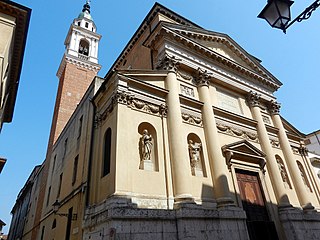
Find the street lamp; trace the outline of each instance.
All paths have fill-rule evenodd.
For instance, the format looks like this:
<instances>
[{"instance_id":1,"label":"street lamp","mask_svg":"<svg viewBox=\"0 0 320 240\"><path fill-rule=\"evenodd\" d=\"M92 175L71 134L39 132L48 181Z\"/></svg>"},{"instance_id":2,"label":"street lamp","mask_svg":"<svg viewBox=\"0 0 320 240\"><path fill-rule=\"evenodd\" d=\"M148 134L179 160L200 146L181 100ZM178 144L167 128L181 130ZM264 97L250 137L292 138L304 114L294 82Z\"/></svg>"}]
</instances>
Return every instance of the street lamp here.
<instances>
[{"instance_id":1,"label":"street lamp","mask_svg":"<svg viewBox=\"0 0 320 240\"><path fill-rule=\"evenodd\" d=\"M294 2L290 0L268 0L267 4L257 17L261 18L266 20L272 27L280 29L285 33L286 33L286 29L290 27L295 21L300 22L307 19L311 16L312 12L316 10L320 5L320 0L315 1L293 20L290 22L291 18L290 9L291 6Z\"/></svg>"},{"instance_id":2,"label":"street lamp","mask_svg":"<svg viewBox=\"0 0 320 240\"><path fill-rule=\"evenodd\" d=\"M58 213L59 208L61 204L60 203L57 199L53 204L52 207L53 205L53 210L54 214L59 216L68 217L69 219L69 213ZM72 214L71 219L73 220L77 220L77 214Z\"/></svg>"}]
</instances>

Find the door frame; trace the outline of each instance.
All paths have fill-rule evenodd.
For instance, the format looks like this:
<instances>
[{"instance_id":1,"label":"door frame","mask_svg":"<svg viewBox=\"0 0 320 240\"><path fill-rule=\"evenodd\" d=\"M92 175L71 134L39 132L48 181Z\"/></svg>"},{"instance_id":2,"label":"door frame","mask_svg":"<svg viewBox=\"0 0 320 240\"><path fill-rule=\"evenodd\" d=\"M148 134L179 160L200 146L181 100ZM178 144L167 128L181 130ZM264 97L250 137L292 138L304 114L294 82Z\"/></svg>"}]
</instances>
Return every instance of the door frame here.
<instances>
[{"instance_id":1,"label":"door frame","mask_svg":"<svg viewBox=\"0 0 320 240\"><path fill-rule=\"evenodd\" d=\"M257 148L246 140L242 140L231 144L225 145L222 148L223 154L226 160L227 165L231 174L235 197L238 206L243 209L243 206L240 194L240 190L238 185L236 173L236 169L257 173L258 178L262 194L270 221L274 221L277 227L280 222L277 212L272 205L277 205L277 202L273 202L270 196L266 182L266 163L265 154L261 150ZM279 236L279 229L277 228Z\"/></svg>"}]
</instances>

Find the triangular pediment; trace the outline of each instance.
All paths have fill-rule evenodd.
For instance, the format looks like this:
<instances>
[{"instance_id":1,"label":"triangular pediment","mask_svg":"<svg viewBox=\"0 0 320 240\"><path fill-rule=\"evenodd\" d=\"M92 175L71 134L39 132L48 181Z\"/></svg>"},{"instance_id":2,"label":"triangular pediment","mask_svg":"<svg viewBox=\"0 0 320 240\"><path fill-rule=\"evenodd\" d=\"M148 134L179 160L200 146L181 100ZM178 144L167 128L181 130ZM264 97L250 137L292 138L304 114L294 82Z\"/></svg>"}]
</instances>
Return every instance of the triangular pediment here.
<instances>
[{"instance_id":1,"label":"triangular pediment","mask_svg":"<svg viewBox=\"0 0 320 240\"><path fill-rule=\"evenodd\" d=\"M243 165L254 165L259 166L262 170L264 167L266 162L265 158L265 154L246 140L241 141L230 144L226 145L225 144L222 148L223 153L226 158L226 162L228 166L233 165L231 164L235 163Z\"/></svg>"},{"instance_id":2,"label":"triangular pediment","mask_svg":"<svg viewBox=\"0 0 320 240\"><path fill-rule=\"evenodd\" d=\"M241 141L226 145L222 147L223 151L228 151L246 154L260 158L263 157L261 158L265 157L265 154L260 150L246 140L243 140Z\"/></svg>"},{"instance_id":3,"label":"triangular pediment","mask_svg":"<svg viewBox=\"0 0 320 240\"><path fill-rule=\"evenodd\" d=\"M253 56L246 51L229 36L226 34L211 31L196 27L190 26L186 26L175 24L165 23L164 26L168 28L172 31L183 36L191 41L193 41L208 49L224 58L233 62L267 79L275 84L280 86L282 83L267 70L261 65L261 60Z\"/></svg>"}]
</instances>

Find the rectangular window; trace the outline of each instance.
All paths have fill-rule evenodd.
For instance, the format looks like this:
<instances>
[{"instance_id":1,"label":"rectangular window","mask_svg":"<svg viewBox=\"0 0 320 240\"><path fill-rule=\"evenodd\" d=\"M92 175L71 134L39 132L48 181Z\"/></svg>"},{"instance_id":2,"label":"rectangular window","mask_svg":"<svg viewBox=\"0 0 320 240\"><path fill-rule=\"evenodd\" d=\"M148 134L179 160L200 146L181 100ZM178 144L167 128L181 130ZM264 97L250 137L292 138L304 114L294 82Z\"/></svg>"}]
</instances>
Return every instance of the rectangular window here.
<instances>
[{"instance_id":1,"label":"rectangular window","mask_svg":"<svg viewBox=\"0 0 320 240\"><path fill-rule=\"evenodd\" d=\"M78 164L78 160L79 156L78 154L74 160L73 173L72 180L72 184L73 186L76 181L77 176Z\"/></svg>"},{"instance_id":2,"label":"rectangular window","mask_svg":"<svg viewBox=\"0 0 320 240\"><path fill-rule=\"evenodd\" d=\"M54 157L52 169L52 174L53 174L56 162L56 159L57 155L54 156Z\"/></svg>"},{"instance_id":3,"label":"rectangular window","mask_svg":"<svg viewBox=\"0 0 320 240\"><path fill-rule=\"evenodd\" d=\"M79 120L78 137L77 135L78 140L81 136L82 128L83 120L83 116L81 116Z\"/></svg>"},{"instance_id":4,"label":"rectangular window","mask_svg":"<svg viewBox=\"0 0 320 240\"><path fill-rule=\"evenodd\" d=\"M67 152L68 142L68 138L66 138L64 142L64 147L63 158L65 158Z\"/></svg>"},{"instance_id":5,"label":"rectangular window","mask_svg":"<svg viewBox=\"0 0 320 240\"><path fill-rule=\"evenodd\" d=\"M61 190L63 175L63 173L60 174L59 183L57 195L57 199L60 195Z\"/></svg>"},{"instance_id":6,"label":"rectangular window","mask_svg":"<svg viewBox=\"0 0 320 240\"><path fill-rule=\"evenodd\" d=\"M49 204L51 192L51 185L48 190L47 198L46 205L47 207Z\"/></svg>"}]
</instances>

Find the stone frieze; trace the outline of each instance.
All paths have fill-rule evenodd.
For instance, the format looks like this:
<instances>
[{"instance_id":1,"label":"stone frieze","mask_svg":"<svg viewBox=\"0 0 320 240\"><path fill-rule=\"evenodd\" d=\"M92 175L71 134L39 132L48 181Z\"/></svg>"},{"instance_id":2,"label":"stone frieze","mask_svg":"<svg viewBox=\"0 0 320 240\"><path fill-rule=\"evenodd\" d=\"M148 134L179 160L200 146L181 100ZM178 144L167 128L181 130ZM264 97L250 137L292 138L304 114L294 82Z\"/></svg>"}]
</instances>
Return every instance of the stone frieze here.
<instances>
[{"instance_id":1,"label":"stone frieze","mask_svg":"<svg viewBox=\"0 0 320 240\"><path fill-rule=\"evenodd\" d=\"M95 117L95 121L94 125L96 128L100 126L102 122L106 119L113 110L115 105L118 104L122 104L132 109L134 109L162 117L166 117L167 113L167 106L164 104L157 104L151 103L141 99L137 98L131 93L127 91L117 91L112 95L111 100L103 112L101 113L98 112Z\"/></svg>"},{"instance_id":2,"label":"stone frieze","mask_svg":"<svg viewBox=\"0 0 320 240\"><path fill-rule=\"evenodd\" d=\"M258 135L255 133L243 130L242 129L231 126L225 124L219 123L217 123L217 127L218 131L229 135L232 136L240 137L247 140L259 143Z\"/></svg>"},{"instance_id":3,"label":"stone frieze","mask_svg":"<svg viewBox=\"0 0 320 240\"><path fill-rule=\"evenodd\" d=\"M193 125L200 126L202 127L203 126L202 123L202 118L188 113L183 113L181 115L184 123L185 122Z\"/></svg>"}]
</instances>

